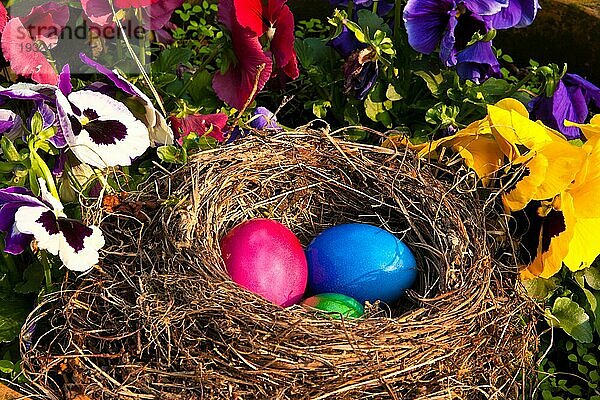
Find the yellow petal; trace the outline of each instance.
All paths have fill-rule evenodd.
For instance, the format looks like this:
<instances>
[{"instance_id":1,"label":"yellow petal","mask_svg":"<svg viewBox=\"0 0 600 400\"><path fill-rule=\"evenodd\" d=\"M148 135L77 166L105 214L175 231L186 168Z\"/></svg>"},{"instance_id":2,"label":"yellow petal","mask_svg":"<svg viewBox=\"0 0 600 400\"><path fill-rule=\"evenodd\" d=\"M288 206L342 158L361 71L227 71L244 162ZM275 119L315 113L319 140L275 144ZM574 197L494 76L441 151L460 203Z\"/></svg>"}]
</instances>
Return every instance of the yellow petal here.
<instances>
[{"instance_id":1,"label":"yellow petal","mask_svg":"<svg viewBox=\"0 0 600 400\"><path fill-rule=\"evenodd\" d=\"M574 228L574 234L569 246L569 250L567 255L564 260L565 265L572 271L576 271L590 266L600 253L600 240L597 239L600 237L600 218L577 218Z\"/></svg>"},{"instance_id":2,"label":"yellow petal","mask_svg":"<svg viewBox=\"0 0 600 400\"><path fill-rule=\"evenodd\" d=\"M544 219L539 232L539 240L537 249L530 249L530 251L536 251L536 258L521 272L521 276L525 279L538 276L544 278L549 278L558 272L562 268L562 263L569 251L569 246L574 234L576 219L574 213L572 197L568 194L564 194L557 197L553 203L552 208L548 214Z\"/></svg>"},{"instance_id":3,"label":"yellow petal","mask_svg":"<svg viewBox=\"0 0 600 400\"><path fill-rule=\"evenodd\" d=\"M564 121L564 125L569 127L570 126L579 127L583 134L588 140L600 135L600 114L598 114L593 117L588 124L581 124L573 122L566 120Z\"/></svg>"},{"instance_id":4,"label":"yellow petal","mask_svg":"<svg viewBox=\"0 0 600 400\"><path fill-rule=\"evenodd\" d=\"M585 162L575 177L575 181L569 189L570 194L573 196L576 213L578 218L600 218L600 135L588 140L582 148L587 155Z\"/></svg>"},{"instance_id":5,"label":"yellow petal","mask_svg":"<svg viewBox=\"0 0 600 400\"><path fill-rule=\"evenodd\" d=\"M513 164L518 167L520 163L525 170L521 178L511 190L507 190L503 195L503 201L506 208L513 211L521 210L532 200L544 200L552 198L566 190L573 182L577 173L584 164L586 154L584 150L569 143L565 140L553 140L535 152L530 152L525 156L518 157Z\"/></svg>"},{"instance_id":6,"label":"yellow petal","mask_svg":"<svg viewBox=\"0 0 600 400\"><path fill-rule=\"evenodd\" d=\"M523 116L529 119L529 114L527 108L519 101L513 98L505 98L496 103L495 106L503 109L509 111L513 110L517 112Z\"/></svg>"}]
</instances>

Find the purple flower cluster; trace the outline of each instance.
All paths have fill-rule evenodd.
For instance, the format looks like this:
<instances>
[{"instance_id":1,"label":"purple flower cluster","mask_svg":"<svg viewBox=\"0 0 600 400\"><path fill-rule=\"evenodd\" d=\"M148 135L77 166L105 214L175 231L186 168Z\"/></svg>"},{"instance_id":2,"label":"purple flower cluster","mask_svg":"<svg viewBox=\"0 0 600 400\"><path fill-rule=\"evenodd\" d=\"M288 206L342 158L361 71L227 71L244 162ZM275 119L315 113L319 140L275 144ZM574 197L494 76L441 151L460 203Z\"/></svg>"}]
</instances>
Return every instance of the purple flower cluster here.
<instances>
[{"instance_id":1,"label":"purple flower cluster","mask_svg":"<svg viewBox=\"0 0 600 400\"><path fill-rule=\"evenodd\" d=\"M473 80L478 83L494 76L500 76L500 66L492 48L490 34L493 30L527 26L532 23L539 8L538 0L409 0L403 12L404 19L410 45L419 52L429 54L439 48L441 62L448 67L456 67L457 72L461 78Z\"/></svg>"}]
</instances>

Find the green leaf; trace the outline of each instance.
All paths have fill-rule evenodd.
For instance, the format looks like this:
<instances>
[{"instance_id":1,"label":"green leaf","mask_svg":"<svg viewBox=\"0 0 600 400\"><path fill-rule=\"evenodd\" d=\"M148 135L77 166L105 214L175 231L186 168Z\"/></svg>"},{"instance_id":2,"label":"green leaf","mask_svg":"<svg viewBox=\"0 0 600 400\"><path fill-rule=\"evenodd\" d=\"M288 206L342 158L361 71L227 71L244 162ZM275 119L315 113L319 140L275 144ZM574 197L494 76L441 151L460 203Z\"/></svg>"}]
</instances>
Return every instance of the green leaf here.
<instances>
[{"instance_id":1,"label":"green leaf","mask_svg":"<svg viewBox=\"0 0 600 400\"><path fill-rule=\"evenodd\" d=\"M162 161L164 162L176 164L181 164L185 163L186 159L184 152L180 147L170 146L162 146L157 148L157 154Z\"/></svg>"},{"instance_id":2,"label":"green leaf","mask_svg":"<svg viewBox=\"0 0 600 400\"><path fill-rule=\"evenodd\" d=\"M375 13L369 10L365 9L357 10L357 19L358 23L365 31L368 27L368 31L374 33L379 30L388 35L391 35L392 33L390 26L380 17Z\"/></svg>"},{"instance_id":3,"label":"green leaf","mask_svg":"<svg viewBox=\"0 0 600 400\"><path fill-rule=\"evenodd\" d=\"M22 326L27 316L32 308L32 303L27 297L19 295L4 293L6 295L0 303L0 342L8 342L12 341L18 337Z\"/></svg>"},{"instance_id":4,"label":"green leaf","mask_svg":"<svg viewBox=\"0 0 600 400\"><path fill-rule=\"evenodd\" d=\"M38 111L37 110L31 119L31 133L36 136L43 131L43 118L40 112Z\"/></svg>"},{"instance_id":5,"label":"green leaf","mask_svg":"<svg viewBox=\"0 0 600 400\"><path fill-rule=\"evenodd\" d=\"M9 161L13 162L22 161L19 153L14 145L12 141L5 136L0 137L0 146L5 158Z\"/></svg>"},{"instance_id":6,"label":"green leaf","mask_svg":"<svg viewBox=\"0 0 600 400\"><path fill-rule=\"evenodd\" d=\"M545 315L551 325L560 327L568 334L578 341L584 343L591 343L593 339L593 331L589 321L589 317L583 308L569 298L563 297L558 297L555 301L551 312L547 309Z\"/></svg>"},{"instance_id":7,"label":"green leaf","mask_svg":"<svg viewBox=\"0 0 600 400\"><path fill-rule=\"evenodd\" d=\"M15 366L11 361L7 360L0 360L0 372L7 374L11 374L14 370Z\"/></svg>"},{"instance_id":8,"label":"green leaf","mask_svg":"<svg viewBox=\"0 0 600 400\"><path fill-rule=\"evenodd\" d=\"M37 262L30 265L24 270L23 275L23 282L19 283L15 285L14 290L16 293L25 294L38 293L42 287L42 283L44 279L44 273L42 265L38 262Z\"/></svg>"},{"instance_id":9,"label":"green leaf","mask_svg":"<svg viewBox=\"0 0 600 400\"><path fill-rule=\"evenodd\" d=\"M386 92L386 98L391 101L397 101L402 99L402 96L398 93L397 92L395 88L392 84L388 84L388 86Z\"/></svg>"},{"instance_id":10,"label":"green leaf","mask_svg":"<svg viewBox=\"0 0 600 400\"><path fill-rule=\"evenodd\" d=\"M443 81L443 76L440 74L434 75L432 72L420 71L414 71L414 74L418 76L424 80L427 86L430 91L435 97L439 92L439 86Z\"/></svg>"},{"instance_id":11,"label":"green leaf","mask_svg":"<svg viewBox=\"0 0 600 400\"><path fill-rule=\"evenodd\" d=\"M331 107L331 103L329 101L323 100L317 100L312 103L312 110L313 114L319 118L325 118L325 117L327 113L327 109Z\"/></svg>"},{"instance_id":12,"label":"green leaf","mask_svg":"<svg viewBox=\"0 0 600 400\"><path fill-rule=\"evenodd\" d=\"M152 71L156 73L164 73L168 72L172 73L179 65L188 63L194 55L193 51L187 47L171 47L160 52L156 61L152 65Z\"/></svg>"},{"instance_id":13,"label":"green leaf","mask_svg":"<svg viewBox=\"0 0 600 400\"><path fill-rule=\"evenodd\" d=\"M523 285L531 298L541 301L547 299L558 287L554 279L535 278L533 279L523 281Z\"/></svg>"},{"instance_id":14,"label":"green leaf","mask_svg":"<svg viewBox=\"0 0 600 400\"><path fill-rule=\"evenodd\" d=\"M583 271L586 283L592 288L596 290L600 290L600 270L594 266L590 266Z\"/></svg>"}]
</instances>

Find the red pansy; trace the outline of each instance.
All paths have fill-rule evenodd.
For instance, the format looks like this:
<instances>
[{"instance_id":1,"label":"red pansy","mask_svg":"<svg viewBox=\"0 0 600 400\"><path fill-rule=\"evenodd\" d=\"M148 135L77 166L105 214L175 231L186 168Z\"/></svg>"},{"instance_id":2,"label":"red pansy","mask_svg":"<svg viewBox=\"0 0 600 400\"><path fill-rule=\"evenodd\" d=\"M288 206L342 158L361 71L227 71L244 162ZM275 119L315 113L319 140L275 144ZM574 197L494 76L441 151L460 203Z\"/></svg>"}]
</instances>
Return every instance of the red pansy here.
<instances>
[{"instance_id":1,"label":"red pansy","mask_svg":"<svg viewBox=\"0 0 600 400\"><path fill-rule=\"evenodd\" d=\"M218 20L225 25L231 32L233 48L238 63L233 64L225 74L216 73L213 78L213 88L220 99L238 110L244 108L264 86L271 75L272 69L271 53L263 51L259 38L255 32L240 25L237 19L232 0L219 0Z\"/></svg>"},{"instance_id":2,"label":"red pansy","mask_svg":"<svg viewBox=\"0 0 600 400\"><path fill-rule=\"evenodd\" d=\"M200 137L206 135L213 138L219 142L224 142L223 129L226 127L228 116L222 113L218 113L216 114L206 114L208 115L194 114L188 115L182 118L174 116L169 117L176 141L181 145L183 141L183 138L193 132Z\"/></svg>"},{"instance_id":3,"label":"red pansy","mask_svg":"<svg viewBox=\"0 0 600 400\"><path fill-rule=\"evenodd\" d=\"M242 27L248 28L260 37L266 34L267 38L270 42L269 48L274 57L277 68L282 69L287 76L293 79L298 77L299 73L296 54L294 48L294 18L292 12L286 4L286 0L269 0L265 1L257 0L234 0L233 4L236 19Z\"/></svg>"}]
</instances>

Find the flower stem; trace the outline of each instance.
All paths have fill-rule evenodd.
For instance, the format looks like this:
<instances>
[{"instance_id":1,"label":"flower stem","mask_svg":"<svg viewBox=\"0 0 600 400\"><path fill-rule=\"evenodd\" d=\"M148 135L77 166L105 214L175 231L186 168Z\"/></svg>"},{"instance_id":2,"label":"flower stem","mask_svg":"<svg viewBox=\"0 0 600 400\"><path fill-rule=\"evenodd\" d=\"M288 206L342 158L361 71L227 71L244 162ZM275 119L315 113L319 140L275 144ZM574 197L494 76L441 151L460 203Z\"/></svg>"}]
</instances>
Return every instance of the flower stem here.
<instances>
[{"instance_id":1,"label":"flower stem","mask_svg":"<svg viewBox=\"0 0 600 400\"><path fill-rule=\"evenodd\" d=\"M60 199L54 179L51 172L49 168L45 162L40 156L37 151L33 146L33 144L31 141L29 145L30 154L30 158L35 172L38 177L42 178L46 181L47 187L50 193L58 200Z\"/></svg>"},{"instance_id":2,"label":"flower stem","mask_svg":"<svg viewBox=\"0 0 600 400\"><path fill-rule=\"evenodd\" d=\"M45 283L45 287L47 292L51 292L52 288L51 266L50 265L48 258L47 253L44 249L39 252L39 259L43 267L44 273Z\"/></svg>"}]
</instances>

